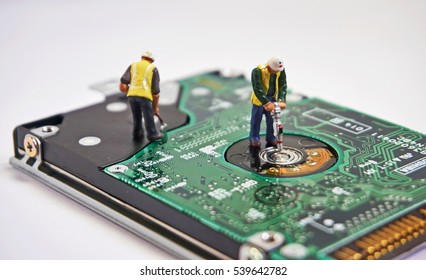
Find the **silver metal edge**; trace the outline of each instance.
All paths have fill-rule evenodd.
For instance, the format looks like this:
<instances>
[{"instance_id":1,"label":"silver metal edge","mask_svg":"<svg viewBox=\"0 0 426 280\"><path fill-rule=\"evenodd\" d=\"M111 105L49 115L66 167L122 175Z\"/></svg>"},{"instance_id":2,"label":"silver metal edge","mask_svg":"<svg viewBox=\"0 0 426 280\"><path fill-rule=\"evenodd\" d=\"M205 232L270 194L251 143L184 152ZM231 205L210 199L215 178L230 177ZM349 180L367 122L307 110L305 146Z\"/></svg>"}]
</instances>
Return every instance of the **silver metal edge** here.
<instances>
[{"instance_id":1,"label":"silver metal edge","mask_svg":"<svg viewBox=\"0 0 426 280\"><path fill-rule=\"evenodd\" d=\"M49 176L37 169L39 164L35 163L33 167L25 163L29 157L26 156L20 160L14 157L10 157L10 164L14 167L20 170L62 194L70 198L93 211L106 218L136 235L144 239L165 251L170 253L179 258L186 259L190 259L194 260L203 258L197 254L144 226L115 211L103 204L79 192L61 181ZM148 215L129 205L125 204L104 192L59 168L45 162L43 163L66 176L78 181L87 187L99 193L103 196L115 201L135 213L142 216L176 234L215 256L221 259L230 259L228 256L183 233L153 217Z\"/></svg>"}]
</instances>

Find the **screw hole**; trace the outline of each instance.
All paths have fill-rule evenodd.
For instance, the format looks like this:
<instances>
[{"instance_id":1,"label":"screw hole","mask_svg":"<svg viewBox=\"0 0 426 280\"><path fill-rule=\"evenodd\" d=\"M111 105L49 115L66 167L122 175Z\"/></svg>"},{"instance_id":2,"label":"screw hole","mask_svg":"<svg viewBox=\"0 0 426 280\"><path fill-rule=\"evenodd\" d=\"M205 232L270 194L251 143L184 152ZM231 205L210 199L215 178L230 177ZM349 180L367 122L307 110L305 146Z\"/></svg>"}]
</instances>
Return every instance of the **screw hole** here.
<instances>
[{"instance_id":1,"label":"screw hole","mask_svg":"<svg viewBox=\"0 0 426 280\"><path fill-rule=\"evenodd\" d=\"M43 128L41 129L43 133L49 133L53 132L53 128L50 126L43 126L45 127L41 127Z\"/></svg>"}]
</instances>

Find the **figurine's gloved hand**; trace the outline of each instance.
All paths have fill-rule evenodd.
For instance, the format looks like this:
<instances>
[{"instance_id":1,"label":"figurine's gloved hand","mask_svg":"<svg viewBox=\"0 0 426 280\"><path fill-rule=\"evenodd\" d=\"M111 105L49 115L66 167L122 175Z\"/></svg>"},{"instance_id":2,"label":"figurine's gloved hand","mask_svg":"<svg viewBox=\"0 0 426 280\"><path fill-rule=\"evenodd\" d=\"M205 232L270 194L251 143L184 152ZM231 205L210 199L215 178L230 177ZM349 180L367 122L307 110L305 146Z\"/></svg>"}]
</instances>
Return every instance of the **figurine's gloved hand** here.
<instances>
[{"instance_id":1,"label":"figurine's gloved hand","mask_svg":"<svg viewBox=\"0 0 426 280\"><path fill-rule=\"evenodd\" d=\"M264 105L263 106L265 110L269 112L273 111L275 107L273 102L269 102Z\"/></svg>"},{"instance_id":2,"label":"figurine's gloved hand","mask_svg":"<svg viewBox=\"0 0 426 280\"><path fill-rule=\"evenodd\" d=\"M159 112L159 107L157 106L155 107L153 107L153 113L156 115L158 115L160 111Z\"/></svg>"},{"instance_id":3,"label":"figurine's gloved hand","mask_svg":"<svg viewBox=\"0 0 426 280\"><path fill-rule=\"evenodd\" d=\"M286 108L286 102L280 101L279 100L278 104L280 108L281 110L282 108L282 110Z\"/></svg>"},{"instance_id":4,"label":"figurine's gloved hand","mask_svg":"<svg viewBox=\"0 0 426 280\"><path fill-rule=\"evenodd\" d=\"M128 90L129 90L129 86L127 84L121 83L120 82L119 89L122 93L127 94Z\"/></svg>"}]
</instances>

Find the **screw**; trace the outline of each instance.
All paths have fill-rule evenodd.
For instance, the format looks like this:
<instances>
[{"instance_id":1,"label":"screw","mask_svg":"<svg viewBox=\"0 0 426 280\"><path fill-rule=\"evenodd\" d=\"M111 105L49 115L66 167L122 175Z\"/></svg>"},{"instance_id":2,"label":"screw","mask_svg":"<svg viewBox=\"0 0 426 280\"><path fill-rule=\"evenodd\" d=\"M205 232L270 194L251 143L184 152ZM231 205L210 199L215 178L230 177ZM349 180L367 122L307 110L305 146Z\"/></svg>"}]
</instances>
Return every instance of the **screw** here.
<instances>
[{"instance_id":1,"label":"screw","mask_svg":"<svg viewBox=\"0 0 426 280\"><path fill-rule=\"evenodd\" d=\"M262 240L266 242L273 242L275 241L275 237L273 232L263 232L261 235Z\"/></svg>"},{"instance_id":2,"label":"screw","mask_svg":"<svg viewBox=\"0 0 426 280\"><path fill-rule=\"evenodd\" d=\"M24 148L26 153L29 157L33 158L37 156L39 152L39 140L35 137L31 135L26 135L24 139Z\"/></svg>"},{"instance_id":3,"label":"screw","mask_svg":"<svg viewBox=\"0 0 426 280\"><path fill-rule=\"evenodd\" d=\"M257 248L255 247L249 247L247 250L247 260L264 260L265 258L265 256L263 252Z\"/></svg>"}]
</instances>

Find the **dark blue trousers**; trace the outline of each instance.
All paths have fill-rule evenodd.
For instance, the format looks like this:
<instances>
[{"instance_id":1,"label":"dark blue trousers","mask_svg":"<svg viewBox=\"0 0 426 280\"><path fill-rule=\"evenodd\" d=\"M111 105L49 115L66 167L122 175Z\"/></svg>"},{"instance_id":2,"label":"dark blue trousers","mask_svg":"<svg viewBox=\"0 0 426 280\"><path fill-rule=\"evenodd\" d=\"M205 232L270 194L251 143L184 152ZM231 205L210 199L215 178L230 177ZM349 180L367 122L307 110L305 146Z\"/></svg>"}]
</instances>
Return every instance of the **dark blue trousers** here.
<instances>
[{"instance_id":1,"label":"dark blue trousers","mask_svg":"<svg viewBox=\"0 0 426 280\"><path fill-rule=\"evenodd\" d=\"M152 108L152 102L146 98L140 97L130 96L128 98L131 109L133 116L133 136L138 137L143 135L142 122L142 117L144 118L145 124L145 128L149 137L154 136L158 134L155 124L154 119L154 114Z\"/></svg>"},{"instance_id":2,"label":"dark blue trousers","mask_svg":"<svg viewBox=\"0 0 426 280\"><path fill-rule=\"evenodd\" d=\"M272 142L276 139L274 135L273 120L273 119L269 112L264 109L262 105L258 106L253 104L251 114L250 131L249 138L250 142L256 141L260 141L260 131L261 123L263 115L265 115L266 121L266 141L268 142ZM267 97L271 102L275 102L275 101L273 97Z\"/></svg>"}]
</instances>

